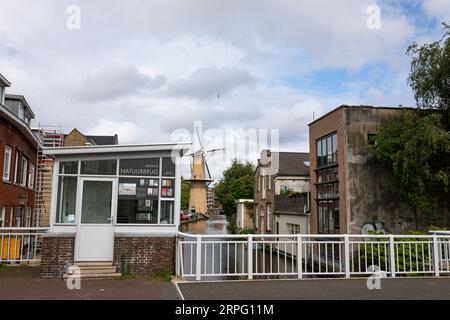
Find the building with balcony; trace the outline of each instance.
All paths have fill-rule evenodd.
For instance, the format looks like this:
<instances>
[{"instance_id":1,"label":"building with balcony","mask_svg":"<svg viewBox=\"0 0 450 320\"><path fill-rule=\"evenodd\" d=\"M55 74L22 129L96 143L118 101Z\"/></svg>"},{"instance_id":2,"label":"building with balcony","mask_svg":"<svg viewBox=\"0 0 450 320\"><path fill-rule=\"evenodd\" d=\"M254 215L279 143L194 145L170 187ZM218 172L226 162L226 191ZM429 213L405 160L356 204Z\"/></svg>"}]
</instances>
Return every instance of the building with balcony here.
<instances>
[{"instance_id":1,"label":"building with balcony","mask_svg":"<svg viewBox=\"0 0 450 320\"><path fill-rule=\"evenodd\" d=\"M269 150L262 150L257 165L254 176L254 229L258 234L277 233L285 229L287 223L295 225L295 230L300 230L307 233L308 227L308 216L309 208L303 207L299 209L299 204L294 204L294 200L290 203L294 206L287 210L286 205L282 210L278 210L277 201L282 198L288 198L297 195L305 194L307 196L309 190L309 177L310 173L309 164L309 153L287 152L272 152ZM291 217L288 219L284 217L287 213Z\"/></svg>"}]
</instances>

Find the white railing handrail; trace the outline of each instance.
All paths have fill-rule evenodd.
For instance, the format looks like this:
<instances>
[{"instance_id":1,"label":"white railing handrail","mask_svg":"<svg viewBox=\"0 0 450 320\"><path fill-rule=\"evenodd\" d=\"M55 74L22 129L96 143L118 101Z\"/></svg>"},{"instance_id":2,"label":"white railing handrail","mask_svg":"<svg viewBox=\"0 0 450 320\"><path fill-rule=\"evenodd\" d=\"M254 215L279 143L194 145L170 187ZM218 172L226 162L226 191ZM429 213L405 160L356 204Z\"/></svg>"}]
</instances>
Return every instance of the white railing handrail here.
<instances>
[{"instance_id":1,"label":"white railing handrail","mask_svg":"<svg viewBox=\"0 0 450 320\"><path fill-rule=\"evenodd\" d=\"M199 236L205 239L222 239L243 238L247 238L250 236L254 238L294 238L298 237L305 238L335 238L344 239L345 237L352 238L383 238L387 240L392 236L398 239L410 239L408 238L419 239L421 238L426 239L432 239L434 235L395 235L387 234L381 235L347 234L239 234L241 235L231 234L222 235L220 234L215 235L209 234L190 234L181 232L177 232L178 235L184 237L195 238ZM450 232L439 236L439 238L450 238Z\"/></svg>"},{"instance_id":2,"label":"white railing handrail","mask_svg":"<svg viewBox=\"0 0 450 320\"><path fill-rule=\"evenodd\" d=\"M48 232L49 230L49 228L41 227L0 227L0 231L10 231L8 230L15 231L35 231Z\"/></svg>"}]
</instances>

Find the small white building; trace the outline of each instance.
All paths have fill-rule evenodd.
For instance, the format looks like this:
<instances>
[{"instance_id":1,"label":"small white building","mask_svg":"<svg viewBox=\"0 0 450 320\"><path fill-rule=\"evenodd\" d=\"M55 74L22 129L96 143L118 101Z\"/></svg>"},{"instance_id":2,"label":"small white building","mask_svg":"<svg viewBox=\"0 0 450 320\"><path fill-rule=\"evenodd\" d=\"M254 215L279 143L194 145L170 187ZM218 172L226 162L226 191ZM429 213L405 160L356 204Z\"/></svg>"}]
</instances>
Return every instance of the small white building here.
<instances>
[{"instance_id":1,"label":"small white building","mask_svg":"<svg viewBox=\"0 0 450 320\"><path fill-rule=\"evenodd\" d=\"M240 199L236 201L236 221L237 227L241 230L248 229L252 229L254 228L253 223L253 215L252 217L254 210L253 206L254 200L252 199Z\"/></svg>"},{"instance_id":2,"label":"small white building","mask_svg":"<svg viewBox=\"0 0 450 320\"><path fill-rule=\"evenodd\" d=\"M49 233L43 240L41 266L41 275L45 277L57 277L63 275L67 266L79 262L110 262L120 270L126 265L130 274L148 274L156 270L166 269L175 270L175 240L178 229L181 192L180 158L191 147L191 143L163 143L161 144L89 146L75 147L47 148L44 153L55 158L52 186L51 212Z\"/></svg>"}]
</instances>

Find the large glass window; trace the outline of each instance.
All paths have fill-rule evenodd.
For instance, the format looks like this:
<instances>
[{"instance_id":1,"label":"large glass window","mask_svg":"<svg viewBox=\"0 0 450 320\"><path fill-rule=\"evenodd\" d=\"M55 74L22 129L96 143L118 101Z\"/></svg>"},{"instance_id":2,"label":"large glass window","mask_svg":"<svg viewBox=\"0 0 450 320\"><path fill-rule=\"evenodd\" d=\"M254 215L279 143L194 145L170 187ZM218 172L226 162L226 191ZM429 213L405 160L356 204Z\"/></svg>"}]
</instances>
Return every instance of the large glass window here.
<instances>
[{"instance_id":1,"label":"large glass window","mask_svg":"<svg viewBox=\"0 0 450 320\"><path fill-rule=\"evenodd\" d=\"M325 166L331 165L337 163L337 133L332 134L321 138L316 141L317 165L318 168Z\"/></svg>"},{"instance_id":2,"label":"large glass window","mask_svg":"<svg viewBox=\"0 0 450 320\"><path fill-rule=\"evenodd\" d=\"M88 161L81 161L81 174L94 175L116 175L117 173L117 160L90 160Z\"/></svg>"},{"instance_id":3,"label":"large glass window","mask_svg":"<svg viewBox=\"0 0 450 320\"><path fill-rule=\"evenodd\" d=\"M62 174L78 174L78 161L65 161L59 163L59 173Z\"/></svg>"},{"instance_id":4,"label":"large glass window","mask_svg":"<svg viewBox=\"0 0 450 320\"><path fill-rule=\"evenodd\" d=\"M34 188L35 172L35 165L31 163L30 162L30 167L28 181L28 186L31 190L32 189Z\"/></svg>"},{"instance_id":5,"label":"large glass window","mask_svg":"<svg viewBox=\"0 0 450 320\"><path fill-rule=\"evenodd\" d=\"M77 177L64 176L60 176L58 183L57 209L56 219L56 223L75 223L76 196L77 190Z\"/></svg>"},{"instance_id":6,"label":"large glass window","mask_svg":"<svg viewBox=\"0 0 450 320\"><path fill-rule=\"evenodd\" d=\"M12 150L10 146L5 146L5 151L3 169L3 180L6 181L10 181L11 162L12 152Z\"/></svg>"},{"instance_id":7,"label":"large glass window","mask_svg":"<svg viewBox=\"0 0 450 320\"><path fill-rule=\"evenodd\" d=\"M162 158L162 176L165 177L174 177L175 175L175 164L172 158Z\"/></svg>"},{"instance_id":8,"label":"large glass window","mask_svg":"<svg viewBox=\"0 0 450 320\"><path fill-rule=\"evenodd\" d=\"M321 234L338 234L340 229L339 208L339 200L320 200L316 203L318 204L319 232Z\"/></svg>"},{"instance_id":9,"label":"large glass window","mask_svg":"<svg viewBox=\"0 0 450 320\"><path fill-rule=\"evenodd\" d=\"M111 224L111 212L112 190L112 181L84 181L83 186L82 211L81 212L81 223L86 224Z\"/></svg>"},{"instance_id":10,"label":"large glass window","mask_svg":"<svg viewBox=\"0 0 450 320\"><path fill-rule=\"evenodd\" d=\"M160 224L173 224L174 222L174 201L161 201L161 213Z\"/></svg>"},{"instance_id":11,"label":"large glass window","mask_svg":"<svg viewBox=\"0 0 450 320\"><path fill-rule=\"evenodd\" d=\"M154 224L158 223L158 206L159 184L159 179L133 178L119 178L118 204L117 223L140 224Z\"/></svg>"}]
</instances>

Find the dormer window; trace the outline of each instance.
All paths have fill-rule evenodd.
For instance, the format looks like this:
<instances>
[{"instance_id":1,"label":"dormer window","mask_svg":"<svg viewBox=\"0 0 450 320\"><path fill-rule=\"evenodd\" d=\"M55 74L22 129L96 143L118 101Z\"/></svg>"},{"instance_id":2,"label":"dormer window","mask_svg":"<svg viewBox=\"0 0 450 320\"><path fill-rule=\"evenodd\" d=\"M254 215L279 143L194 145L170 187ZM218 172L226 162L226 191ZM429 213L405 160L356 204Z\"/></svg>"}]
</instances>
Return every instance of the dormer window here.
<instances>
[{"instance_id":1,"label":"dormer window","mask_svg":"<svg viewBox=\"0 0 450 320\"><path fill-rule=\"evenodd\" d=\"M18 112L18 116L21 120L25 120L24 108L22 104L20 103L19 102Z\"/></svg>"}]
</instances>

